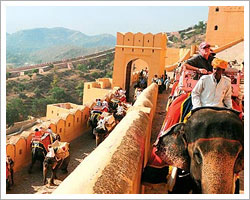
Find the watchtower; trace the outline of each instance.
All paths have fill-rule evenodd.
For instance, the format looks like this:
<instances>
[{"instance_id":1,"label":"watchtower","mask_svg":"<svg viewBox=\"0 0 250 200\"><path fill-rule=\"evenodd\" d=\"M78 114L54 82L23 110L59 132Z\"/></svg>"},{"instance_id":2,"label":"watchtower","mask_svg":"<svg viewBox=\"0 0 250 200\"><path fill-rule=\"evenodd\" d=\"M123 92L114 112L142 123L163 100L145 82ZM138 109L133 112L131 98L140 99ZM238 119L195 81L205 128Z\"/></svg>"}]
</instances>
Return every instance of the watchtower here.
<instances>
[{"instance_id":1,"label":"watchtower","mask_svg":"<svg viewBox=\"0 0 250 200\"><path fill-rule=\"evenodd\" d=\"M239 39L244 38L244 7L242 6L211 6L210 8L209 6L209 11L208 18L206 36L206 41L212 45L215 45L222 46L226 44Z\"/></svg>"},{"instance_id":2,"label":"watchtower","mask_svg":"<svg viewBox=\"0 0 250 200\"><path fill-rule=\"evenodd\" d=\"M131 73L132 63L138 59L140 59L146 62L148 66L147 67L149 72L148 75L148 83L149 85L154 75L156 74L159 76L164 74L165 61L166 51L167 37L165 33L152 34L150 33L145 34L139 33L134 34L130 32L124 34L117 32L117 43L115 49L115 53L113 75L113 87L120 87L128 91L131 85Z\"/></svg>"}]
</instances>

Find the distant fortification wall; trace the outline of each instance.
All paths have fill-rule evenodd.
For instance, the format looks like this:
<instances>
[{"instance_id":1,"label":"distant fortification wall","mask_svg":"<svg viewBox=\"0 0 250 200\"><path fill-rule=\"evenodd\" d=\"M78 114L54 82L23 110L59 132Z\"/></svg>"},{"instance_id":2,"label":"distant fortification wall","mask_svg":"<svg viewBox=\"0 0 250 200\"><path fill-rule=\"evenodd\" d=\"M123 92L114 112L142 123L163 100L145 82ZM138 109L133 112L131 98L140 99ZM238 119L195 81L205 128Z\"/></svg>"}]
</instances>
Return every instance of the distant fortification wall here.
<instances>
[{"instance_id":1,"label":"distant fortification wall","mask_svg":"<svg viewBox=\"0 0 250 200\"><path fill-rule=\"evenodd\" d=\"M12 78L25 75L24 74L24 72L27 73L32 73L33 70L38 69L40 74L41 73L42 73L51 69L52 69L51 65L53 65L60 68L68 68L70 64L71 65L84 64L90 61L91 60L93 60L97 62L106 57L107 55L114 54L114 48L113 48L111 49L110 49L92 54L69 59L64 59L59 61L49 62L44 63L30 66L25 66L13 69L7 69L7 73L9 73L9 78Z\"/></svg>"}]
</instances>

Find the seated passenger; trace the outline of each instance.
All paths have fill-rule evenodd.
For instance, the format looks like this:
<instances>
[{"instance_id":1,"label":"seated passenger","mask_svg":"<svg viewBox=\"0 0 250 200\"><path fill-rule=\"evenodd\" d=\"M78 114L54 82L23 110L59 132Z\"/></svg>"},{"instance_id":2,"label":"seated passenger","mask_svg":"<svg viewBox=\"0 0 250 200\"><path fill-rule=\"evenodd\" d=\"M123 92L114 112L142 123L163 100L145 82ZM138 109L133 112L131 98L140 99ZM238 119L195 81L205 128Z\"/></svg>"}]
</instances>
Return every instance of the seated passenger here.
<instances>
[{"instance_id":1,"label":"seated passenger","mask_svg":"<svg viewBox=\"0 0 250 200\"><path fill-rule=\"evenodd\" d=\"M182 66L183 68L185 65L186 69L191 70L197 71L203 74L207 74L207 72L212 72L213 70L211 63L213 59L215 54L211 51L210 46L211 45L205 42L202 42L199 46L199 55L193 57L187 60Z\"/></svg>"},{"instance_id":2,"label":"seated passenger","mask_svg":"<svg viewBox=\"0 0 250 200\"><path fill-rule=\"evenodd\" d=\"M195 86L192 91L192 97L193 109L203 106L209 106L222 107L226 106L228 108L232 108L231 89L231 79L225 76L222 76L222 74L228 66L228 64L226 61L216 58L215 58L212 63L214 69L212 74L202 76Z\"/></svg>"}]
</instances>

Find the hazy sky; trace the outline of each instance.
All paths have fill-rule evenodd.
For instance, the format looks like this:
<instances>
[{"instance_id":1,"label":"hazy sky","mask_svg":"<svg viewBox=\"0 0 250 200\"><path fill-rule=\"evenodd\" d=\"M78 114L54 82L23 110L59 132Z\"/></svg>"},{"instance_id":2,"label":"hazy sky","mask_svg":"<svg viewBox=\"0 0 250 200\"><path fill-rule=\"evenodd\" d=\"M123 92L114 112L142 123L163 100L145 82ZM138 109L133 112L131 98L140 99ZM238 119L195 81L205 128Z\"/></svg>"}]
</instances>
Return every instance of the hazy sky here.
<instances>
[{"instance_id":1,"label":"hazy sky","mask_svg":"<svg viewBox=\"0 0 250 200\"><path fill-rule=\"evenodd\" d=\"M6 10L6 29L9 34L20 30L44 27L50 28L53 27L63 27L80 31L88 35L95 35L105 33L113 34L115 37L117 32L139 32L146 33L150 32L153 33L175 31L181 30L198 23L200 21L207 21L208 13L208 7L189 6L123 6L48 6L8 6Z\"/></svg>"}]
</instances>

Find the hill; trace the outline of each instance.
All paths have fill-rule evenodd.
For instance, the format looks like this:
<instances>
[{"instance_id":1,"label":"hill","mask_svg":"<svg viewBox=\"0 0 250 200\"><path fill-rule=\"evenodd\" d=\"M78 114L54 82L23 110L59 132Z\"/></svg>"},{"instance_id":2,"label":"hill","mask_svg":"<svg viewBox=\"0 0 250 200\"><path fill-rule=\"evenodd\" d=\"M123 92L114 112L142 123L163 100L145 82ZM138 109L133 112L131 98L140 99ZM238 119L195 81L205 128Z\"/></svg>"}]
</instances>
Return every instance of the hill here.
<instances>
[{"instance_id":1,"label":"hill","mask_svg":"<svg viewBox=\"0 0 250 200\"><path fill-rule=\"evenodd\" d=\"M22 121L28 118L28 116L41 117L46 116L46 108L47 104L69 102L81 105L83 94L84 82L95 81L95 79L103 77L112 78L114 54L110 54L98 62L92 60L85 64L78 64L75 69L70 69L66 68L60 69L56 67L49 71L42 74L33 73L31 76L27 75L23 77L13 78L6 80L6 101L7 99L6 117L7 125L9 126L18 121Z\"/></svg>"},{"instance_id":2,"label":"hill","mask_svg":"<svg viewBox=\"0 0 250 200\"><path fill-rule=\"evenodd\" d=\"M116 38L112 35L108 34L104 34L92 36L89 36L78 31L68 29L59 27L60 28L39 28L19 31L11 34L7 33L6 36L7 44L6 42L7 62L8 66L17 67L24 65L37 64L45 62L54 61L60 59L64 59L81 56L97 52L103 50L107 49L114 46L116 42Z\"/></svg>"}]
</instances>

